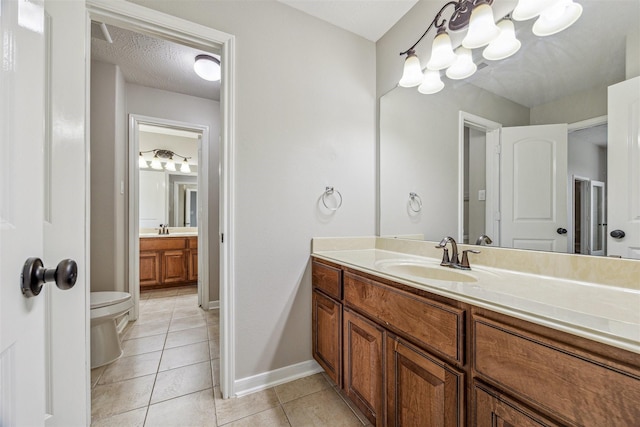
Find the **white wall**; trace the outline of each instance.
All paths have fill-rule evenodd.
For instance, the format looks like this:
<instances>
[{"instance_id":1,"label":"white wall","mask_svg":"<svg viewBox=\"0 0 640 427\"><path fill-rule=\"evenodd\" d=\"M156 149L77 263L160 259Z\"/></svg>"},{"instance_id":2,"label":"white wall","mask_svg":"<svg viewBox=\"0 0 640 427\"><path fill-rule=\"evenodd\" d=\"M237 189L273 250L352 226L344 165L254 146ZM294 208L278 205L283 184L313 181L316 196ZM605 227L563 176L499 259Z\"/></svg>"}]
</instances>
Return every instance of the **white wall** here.
<instances>
[{"instance_id":1,"label":"white wall","mask_svg":"<svg viewBox=\"0 0 640 427\"><path fill-rule=\"evenodd\" d=\"M126 108L127 114L135 114L208 126L209 130L209 204L208 208L209 220L209 299L217 302L219 294L219 249L217 236L219 219L219 177L217 172L219 168L220 106L218 102L203 98L196 97L155 89L127 83L126 88L127 99Z\"/></svg>"},{"instance_id":2,"label":"white wall","mask_svg":"<svg viewBox=\"0 0 640 427\"><path fill-rule=\"evenodd\" d=\"M566 123L574 123L580 121L602 116L607 114L607 86L602 86L593 88L567 96L546 104L534 107L531 110L530 125Z\"/></svg>"},{"instance_id":3,"label":"white wall","mask_svg":"<svg viewBox=\"0 0 640 427\"><path fill-rule=\"evenodd\" d=\"M118 66L92 60L91 69L91 248L91 291L127 291L127 283L126 206L126 195L120 193L120 185L125 181L126 164L124 160L126 139L124 115L125 95L125 81Z\"/></svg>"},{"instance_id":4,"label":"white wall","mask_svg":"<svg viewBox=\"0 0 640 427\"><path fill-rule=\"evenodd\" d=\"M236 35L236 167L235 269L236 380L241 379L311 359L311 286L309 260L311 238L315 236L372 235L375 231L375 49L373 43L275 1L193 2L160 2L139 0L140 4ZM326 216L318 208L319 198L327 185L335 186L344 196L343 207L332 216Z\"/></svg>"}]
</instances>

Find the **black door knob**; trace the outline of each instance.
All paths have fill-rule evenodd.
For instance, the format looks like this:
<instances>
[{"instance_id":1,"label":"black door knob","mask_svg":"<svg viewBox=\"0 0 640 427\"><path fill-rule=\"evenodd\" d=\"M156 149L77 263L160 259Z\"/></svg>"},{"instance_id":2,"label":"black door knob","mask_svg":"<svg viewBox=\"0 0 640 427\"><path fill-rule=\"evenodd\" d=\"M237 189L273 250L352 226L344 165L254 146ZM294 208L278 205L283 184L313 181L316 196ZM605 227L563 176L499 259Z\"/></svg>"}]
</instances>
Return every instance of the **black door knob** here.
<instances>
[{"instance_id":1,"label":"black door knob","mask_svg":"<svg viewBox=\"0 0 640 427\"><path fill-rule=\"evenodd\" d=\"M555 231L557 231L557 233L563 235L563 234L567 234L567 229L563 228L559 228Z\"/></svg>"},{"instance_id":2,"label":"black door knob","mask_svg":"<svg viewBox=\"0 0 640 427\"><path fill-rule=\"evenodd\" d=\"M57 287L63 290L70 289L75 285L77 278L77 263L73 260L69 259L65 259L60 262L55 269L48 269L44 268L41 258L34 257L29 259L25 262L21 276L21 286L23 295L28 298L39 295L45 283L55 281Z\"/></svg>"},{"instance_id":3,"label":"black door knob","mask_svg":"<svg viewBox=\"0 0 640 427\"><path fill-rule=\"evenodd\" d=\"M625 237L625 232L621 230L614 230L610 232L610 236L613 238L617 239L621 239Z\"/></svg>"}]
</instances>

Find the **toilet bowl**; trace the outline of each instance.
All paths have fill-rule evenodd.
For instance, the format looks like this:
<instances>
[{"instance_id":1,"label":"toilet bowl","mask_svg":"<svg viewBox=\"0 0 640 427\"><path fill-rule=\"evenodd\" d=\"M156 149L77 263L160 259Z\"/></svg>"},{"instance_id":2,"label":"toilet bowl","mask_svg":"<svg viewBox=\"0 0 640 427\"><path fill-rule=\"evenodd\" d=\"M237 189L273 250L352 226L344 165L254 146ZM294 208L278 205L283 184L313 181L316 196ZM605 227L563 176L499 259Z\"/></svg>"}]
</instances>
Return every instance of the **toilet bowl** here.
<instances>
[{"instance_id":1,"label":"toilet bowl","mask_svg":"<svg viewBox=\"0 0 640 427\"><path fill-rule=\"evenodd\" d=\"M116 328L116 319L130 310L133 306L133 302L129 293L109 291L107 292L90 292L90 299L91 343L91 368L99 367L110 363L118 359L122 354L122 350L119 337Z\"/></svg>"}]
</instances>

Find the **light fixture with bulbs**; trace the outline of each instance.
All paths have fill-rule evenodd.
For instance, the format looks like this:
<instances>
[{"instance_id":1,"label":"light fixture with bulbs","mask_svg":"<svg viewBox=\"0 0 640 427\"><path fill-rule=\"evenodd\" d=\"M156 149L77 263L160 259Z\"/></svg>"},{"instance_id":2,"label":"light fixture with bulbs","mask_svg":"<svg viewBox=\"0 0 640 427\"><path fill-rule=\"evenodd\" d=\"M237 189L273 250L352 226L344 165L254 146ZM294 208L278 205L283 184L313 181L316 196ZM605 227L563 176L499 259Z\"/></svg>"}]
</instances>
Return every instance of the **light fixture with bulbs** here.
<instances>
[{"instance_id":1,"label":"light fixture with bulbs","mask_svg":"<svg viewBox=\"0 0 640 427\"><path fill-rule=\"evenodd\" d=\"M209 81L220 81L221 75L220 60L212 56L204 54L201 54L196 56L194 64L194 70L197 75L203 79Z\"/></svg>"},{"instance_id":2,"label":"light fixture with bulbs","mask_svg":"<svg viewBox=\"0 0 640 427\"><path fill-rule=\"evenodd\" d=\"M170 150L162 149L154 149L146 151L139 151L139 168L143 169L149 167L148 161L143 156L144 153L153 153L154 155L151 161L150 167L153 169L160 170L164 169L170 171L176 171L176 165L173 156L178 157L183 159L180 168L180 172L185 173L190 173L191 171L188 161L191 157L182 156ZM165 162L164 167L161 162Z\"/></svg>"},{"instance_id":3,"label":"light fixture with bulbs","mask_svg":"<svg viewBox=\"0 0 640 427\"><path fill-rule=\"evenodd\" d=\"M492 61L502 60L515 54L521 48L521 42L516 38L513 20L522 21L537 18L532 30L537 37L550 36L566 29L578 20L582 13L582 6L572 0L519 0L513 11L496 24L492 8L493 0L455 0L444 4L421 37L408 49L399 55L406 55L402 77L398 84L403 87L418 87L419 93L430 94L439 92L444 86L440 74L440 70L446 70L445 74L449 79L458 80L467 78L474 74L478 66L473 62L472 49L483 48L482 54L485 59ZM415 51L416 46L423 40L432 27L437 31L432 44L431 56L424 71L421 66ZM467 29L461 45L454 51L449 33ZM442 17L444 11L450 7L454 8L448 21Z\"/></svg>"}]
</instances>

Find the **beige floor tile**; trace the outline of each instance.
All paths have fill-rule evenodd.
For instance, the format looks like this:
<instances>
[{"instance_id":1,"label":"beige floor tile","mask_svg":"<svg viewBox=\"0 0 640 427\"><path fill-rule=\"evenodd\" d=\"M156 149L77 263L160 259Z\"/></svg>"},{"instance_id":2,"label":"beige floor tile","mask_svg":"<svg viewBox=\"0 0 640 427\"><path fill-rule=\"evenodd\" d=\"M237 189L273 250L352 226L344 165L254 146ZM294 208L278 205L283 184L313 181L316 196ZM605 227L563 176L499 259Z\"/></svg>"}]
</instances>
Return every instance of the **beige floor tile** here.
<instances>
[{"instance_id":1,"label":"beige floor tile","mask_svg":"<svg viewBox=\"0 0 640 427\"><path fill-rule=\"evenodd\" d=\"M159 370L163 371L202 362L209 360L209 350L207 341L188 345L164 350L161 361Z\"/></svg>"},{"instance_id":2,"label":"beige floor tile","mask_svg":"<svg viewBox=\"0 0 640 427\"><path fill-rule=\"evenodd\" d=\"M106 365L91 370L91 387L93 388L97 383L107 367Z\"/></svg>"},{"instance_id":3,"label":"beige floor tile","mask_svg":"<svg viewBox=\"0 0 640 427\"><path fill-rule=\"evenodd\" d=\"M96 420L144 407L148 405L155 379L155 374L146 376L104 385L98 385L92 390L91 403L92 419Z\"/></svg>"},{"instance_id":4,"label":"beige floor tile","mask_svg":"<svg viewBox=\"0 0 640 427\"><path fill-rule=\"evenodd\" d=\"M182 318L172 319L171 323L169 327L169 331L172 332L187 329L199 327L206 326L206 323L203 317L199 315L191 316Z\"/></svg>"},{"instance_id":5,"label":"beige floor tile","mask_svg":"<svg viewBox=\"0 0 640 427\"><path fill-rule=\"evenodd\" d=\"M372 425L366 417L351 401L347 396L343 389L335 388L334 389L342 399L349 407L359 420L366 426L370 426Z\"/></svg>"},{"instance_id":6,"label":"beige floor tile","mask_svg":"<svg viewBox=\"0 0 640 427\"><path fill-rule=\"evenodd\" d=\"M101 419L91 423L91 427L143 427L147 411L146 407L139 409Z\"/></svg>"},{"instance_id":7,"label":"beige floor tile","mask_svg":"<svg viewBox=\"0 0 640 427\"><path fill-rule=\"evenodd\" d=\"M219 342L217 338L215 339L210 339L209 342L209 347L210 359L219 359L220 357L220 351Z\"/></svg>"},{"instance_id":8,"label":"beige floor tile","mask_svg":"<svg viewBox=\"0 0 640 427\"><path fill-rule=\"evenodd\" d=\"M170 322L172 315L172 310L152 311L146 311L140 310L139 317L134 324L141 325L139 324L158 323L163 321L166 322Z\"/></svg>"},{"instance_id":9,"label":"beige floor tile","mask_svg":"<svg viewBox=\"0 0 640 427\"><path fill-rule=\"evenodd\" d=\"M216 427L216 419L214 399L212 389L202 391L152 405L149 408L145 425L147 427L183 427L187 426L192 427Z\"/></svg>"},{"instance_id":10,"label":"beige floor tile","mask_svg":"<svg viewBox=\"0 0 640 427\"><path fill-rule=\"evenodd\" d=\"M153 312L162 311L172 311L175 305L175 301L174 298L160 298L156 299L149 299L144 302L140 307L140 313L144 314Z\"/></svg>"},{"instance_id":11,"label":"beige floor tile","mask_svg":"<svg viewBox=\"0 0 640 427\"><path fill-rule=\"evenodd\" d=\"M363 425L337 393L332 389L327 389L292 401L282 405L292 427L322 426L343 427L357 426L360 427Z\"/></svg>"},{"instance_id":12,"label":"beige floor tile","mask_svg":"<svg viewBox=\"0 0 640 427\"><path fill-rule=\"evenodd\" d=\"M215 310L210 310L206 312L205 313L205 317L208 325L211 326L219 327L219 310L217 309L213 309Z\"/></svg>"},{"instance_id":13,"label":"beige floor tile","mask_svg":"<svg viewBox=\"0 0 640 427\"><path fill-rule=\"evenodd\" d=\"M202 362L204 363L195 364L158 373L151 399L151 404L199 391L212 388L212 383L211 366L209 362Z\"/></svg>"},{"instance_id":14,"label":"beige floor tile","mask_svg":"<svg viewBox=\"0 0 640 427\"><path fill-rule=\"evenodd\" d=\"M270 409L224 425L226 427L289 427L290 425L282 408L279 405L278 407Z\"/></svg>"},{"instance_id":15,"label":"beige floor tile","mask_svg":"<svg viewBox=\"0 0 640 427\"><path fill-rule=\"evenodd\" d=\"M178 293L178 290L175 288L170 288L166 289L160 289L148 291L141 292L141 295L145 295L148 299L161 298L175 297Z\"/></svg>"},{"instance_id":16,"label":"beige floor tile","mask_svg":"<svg viewBox=\"0 0 640 427\"><path fill-rule=\"evenodd\" d=\"M208 325L207 327L209 338L210 339L219 339L219 333L220 333L218 325Z\"/></svg>"},{"instance_id":17,"label":"beige floor tile","mask_svg":"<svg viewBox=\"0 0 640 427\"><path fill-rule=\"evenodd\" d=\"M165 348L172 348L195 343L209 340L208 339L207 331L204 326L200 327L182 330L174 332L169 332L166 339Z\"/></svg>"},{"instance_id":18,"label":"beige floor tile","mask_svg":"<svg viewBox=\"0 0 640 427\"><path fill-rule=\"evenodd\" d=\"M327 372L322 372L321 375L328 381L331 386L331 387L336 388L337 386L337 384L325 373Z\"/></svg>"},{"instance_id":19,"label":"beige floor tile","mask_svg":"<svg viewBox=\"0 0 640 427\"><path fill-rule=\"evenodd\" d=\"M186 317L199 316L204 318L204 311L199 307L180 307L176 306L173 311L172 319L182 318Z\"/></svg>"},{"instance_id":20,"label":"beige floor tile","mask_svg":"<svg viewBox=\"0 0 640 427\"><path fill-rule=\"evenodd\" d=\"M182 295L174 298L176 308L187 308L198 307L198 296L196 295Z\"/></svg>"},{"instance_id":21,"label":"beige floor tile","mask_svg":"<svg viewBox=\"0 0 640 427\"><path fill-rule=\"evenodd\" d=\"M214 385L215 386L219 386L220 384L220 360L218 359L214 359L216 360L211 360L212 370L212 374Z\"/></svg>"},{"instance_id":22,"label":"beige floor tile","mask_svg":"<svg viewBox=\"0 0 640 427\"><path fill-rule=\"evenodd\" d=\"M278 407L279 403L276 395L274 389L269 389L251 394L240 398L222 399L218 389L216 389L216 412L219 425L223 425L272 408Z\"/></svg>"},{"instance_id":23,"label":"beige floor tile","mask_svg":"<svg viewBox=\"0 0 640 427\"><path fill-rule=\"evenodd\" d=\"M168 321L161 321L159 322L155 322L144 324L137 325L133 325L124 336L124 339L127 340L155 335L163 334L168 331L169 323Z\"/></svg>"},{"instance_id":24,"label":"beige floor tile","mask_svg":"<svg viewBox=\"0 0 640 427\"><path fill-rule=\"evenodd\" d=\"M137 338L123 341L122 343L123 355L124 357L159 351L163 349L165 344L166 334L161 334L141 338Z\"/></svg>"},{"instance_id":25,"label":"beige floor tile","mask_svg":"<svg viewBox=\"0 0 640 427\"><path fill-rule=\"evenodd\" d=\"M330 384L325 379L319 372L318 374L313 375L283 384L275 387L275 391L281 403L285 403L316 392L326 389L331 388Z\"/></svg>"},{"instance_id":26,"label":"beige floor tile","mask_svg":"<svg viewBox=\"0 0 640 427\"><path fill-rule=\"evenodd\" d=\"M104 373L99 380L99 384L106 384L157 373L160 360L162 354L161 350L156 352L149 353L133 356L123 357L108 365Z\"/></svg>"},{"instance_id":27,"label":"beige floor tile","mask_svg":"<svg viewBox=\"0 0 640 427\"><path fill-rule=\"evenodd\" d=\"M195 294L197 295L198 290L197 285L194 285L190 286L185 286L178 288L177 289L177 295L186 295Z\"/></svg>"}]
</instances>

